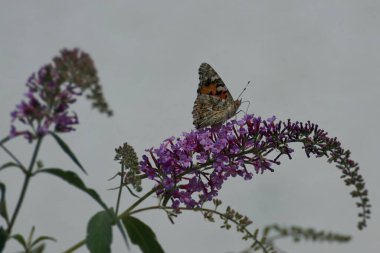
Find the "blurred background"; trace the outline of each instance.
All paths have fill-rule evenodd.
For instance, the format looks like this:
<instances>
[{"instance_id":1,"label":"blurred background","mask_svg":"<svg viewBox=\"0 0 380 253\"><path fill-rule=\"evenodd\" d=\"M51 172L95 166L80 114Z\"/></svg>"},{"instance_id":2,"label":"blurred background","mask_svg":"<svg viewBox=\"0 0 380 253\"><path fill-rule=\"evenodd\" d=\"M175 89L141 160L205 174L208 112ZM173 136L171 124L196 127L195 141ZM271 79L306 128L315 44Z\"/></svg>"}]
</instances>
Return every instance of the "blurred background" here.
<instances>
[{"instance_id":1,"label":"blurred background","mask_svg":"<svg viewBox=\"0 0 380 253\"><path fill-rule=\"evenodd\" d=\"M161 141L171 136L178 136L193 129L191 113L198 83L198 67L203 61L211 64L224 80L233 96L237 97L248 81L254 82L243 95L243 100L250 100L249 113L266 118L275 115L282 120L312 121L340 140L344 148L352 150L352 159L359 163L369 191L374 213L365 231L356 230L358 209L340 177L340 172L324 159L307 159L300 145L294 145L296 151L292 160L283 160L273 173L255 176L251 181L235 178L225 183L219 197L225 206L229 205L254 220L253 228L273 223L301 226L353 235L353 241L347 244L309 243L294 244L288 240L279 240L277 245L288 252L333 252L337 253L376 252L380 247L378 236L380 221L378 215L380 188L378 184L380 173L376 160L379 153L379 134L375 131L379 128L380 64L380 2L367 0L297 1L164 1L24 1L14 0L0 2L0 98L1 136L6 136L10 128L10 113L23 97L27 78L59 53L59 49L78 47L90 54L95 61L106 98L114 110L114 117L108 118L90 109L90 103L83 99L73 107L81 120L76 132L61 135L77 155L88 172L88 177L82 174L50 137L45 140L40 157L46 166L56 166L78 172L89 187L95 188L109 205L115 205L117 192L107 190L118 185L118 180L106 181L119 170L118 162L113 161L115 148L126 142L133 145L140 158L146 148L157 147ZM27 235L32 226L36 226L36 235L49 235L59 239L57 243L48 243L46 252L61 252L84 238L89 217L100 210L99 206L85 194L48 175L42 175L33 179L13 232ZM200 213L183 213L173 226L162 211L151 211L137 216L152 227L166 252L237 252L249 246L237 232L218 229L222 222L211 223L204 221ZM8 206L13 210L23 180L19 171L9 169L1 173L1 181L6 183ZM6 145L25 162L29 161L33 147L20 138ZM125 252L126 248L116 228L114 234L113 252ZM127 208L135 199L124 192L121 210ZM9 242L4 252L16 252L22 249L14 242ZM4 153L0 152L1 164L9 160ZM153 184L148 181L144 186L147 191ZM151 198L148 203L157 204L157 199ZM131 252L140 252L138 248L132 247ZM78 252L89 252L83 246Z\"/></svg>"}]
</instances>

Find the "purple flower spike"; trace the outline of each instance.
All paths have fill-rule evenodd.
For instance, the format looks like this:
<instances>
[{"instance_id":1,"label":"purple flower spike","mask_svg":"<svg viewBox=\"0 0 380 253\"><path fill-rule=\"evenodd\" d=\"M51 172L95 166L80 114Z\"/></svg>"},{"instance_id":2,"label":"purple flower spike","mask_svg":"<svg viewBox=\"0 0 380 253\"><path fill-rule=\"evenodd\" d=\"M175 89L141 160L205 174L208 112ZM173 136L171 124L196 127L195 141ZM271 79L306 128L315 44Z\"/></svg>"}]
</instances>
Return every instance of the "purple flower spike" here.
<instances>
[{"instance_id":1,"label":"purple flower spike","mask_svg":"<svg viewBox=\"0 0 380 253\"><path fill-rule=\"evenodd\" d=\"M287 147L286 143L281 145L271 138L278 123L274 123L274 118L270 122L262 121L250 115L246 115L242 120L236 121L232 121L223 126L219 127L202 129L183 134L183 137L178 139L172 138L166 140L161 144L159 149L152 149L150 152L152 163L146 155L140 163L141 170L151 179L155 180L162 188L158 190L158 194L160 195L167 191L171 191L175 188L175 194L171 193L172 206L175 207L181 204L187 207L201 206L203 202L213 199L217 195L223 184L230 176L234 177L239 176L247 180L251 179L253 174L245 168L245 164L252 165L256 173L263 173L266 171L273 171L270 166L277 161L262 155L263 150L269 147L283 146ZM256 149L263 146L262 150ZM286 150L291 151L288 147ZM290 151L286 154L290 155Z\"/></svg>"},{"instance_id":2,"label":"purple flower spike","mask_svg":"<svg viewBox=\"0 0 380 253\"><path fill-rule=\"evenodd\" d=\"M51 126L54 126L55 132L67 132L75 130L71 125L78 124L78 121L76 115L69 115L68 108L76 99L72 98L76 95L71 90L70 85L63 80L53 65L46 65L39 70L38 74L34 74L28 79L27 84L29 91L25 95L27 99L16 106L16 110L11 113L12 121L16 121L17 120L25 125L31 126L29 130L25 130L27 134L23 134L30 142L38 136L41 137L47 134ZM11 130L11 135L15 137L15 126L13 126Z\"/></svg>"},{"instance_id":3,"label":"purple flower spike","mask_svg":"<svg viewBox=\"0 0 380 253\"><path fill-rule=\"evenodd\" d=\"M204 202L212 200L216 196L226 180L230 177L241 177L245 180L251 180L255 174L261 174L274 171L273 167L280 164L279 158L283 156L290 158L294 150L288 145L295 142L302 143L307 156L327 157L329 162L335 162L343 174L346 185L356 187L351 196L361 199L357 206L362 209L358 216L362 218L358 225L360 229L366 226L366 220L369 219L370 206L363 179L358 173L359 168L357 163L349 159L350 152L344 150L336 139L327 137L327 133L316 125L309 122L303 123L289 121L285 122L277 121L275 116L265 120L253 115L245 115L240 121L233 120L219 127L205 128L185 133L179 138L170 138L164 141L158 149L148 149L150 158L145 155L140 163L140 169L150 179L156 181L156 194L166 199L170 198L173 208L177 210L181 207L193 208L201 206Z\"/></svg>"},{"instance_id":4,"label":"purple flower spike","mask_svg":"<svg viewBox=\"0 0 380 253\"><path fill-rule=\"evenodd\" d=\"M101 112L106 113L110 116L112 112L109 108L103 96L99 82L96 73L96 69L89 55L77 49L70 50L64 49L61 54L53 59L54 63L43 66L40 70L30 76L26 84L28 91L25 95L26 99L19 104L11 114L12 124L10 135L13 137L19 135L24 135L30 142L37 138L46 135L51 130L58 132L70 132L75 130L74 126L79 123L77 115L73 112L69 112L70 105L76 102L78 96L82 95L84 91L89 90L91 94L87 94L87 98L93 100L93 107L98 108ZM16 131L15 121L19 121L28 128L23 131Z\"/></svg>"}]
</instances>

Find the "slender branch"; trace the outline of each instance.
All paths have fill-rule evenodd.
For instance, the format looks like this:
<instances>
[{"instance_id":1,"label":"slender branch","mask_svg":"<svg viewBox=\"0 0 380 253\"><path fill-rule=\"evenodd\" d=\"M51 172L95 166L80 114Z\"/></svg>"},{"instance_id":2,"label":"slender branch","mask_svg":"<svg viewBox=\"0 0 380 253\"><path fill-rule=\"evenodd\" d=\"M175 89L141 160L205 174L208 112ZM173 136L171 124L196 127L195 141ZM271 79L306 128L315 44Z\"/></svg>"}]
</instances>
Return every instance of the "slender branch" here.
<instances>
[{"instance_id":1,"label":"slender branch","mask_svg":"<svg viewBox=\"0 0 380 253\"><path fill-rule=\"evenodd\" d=\"M155 193L156 189L154 188L151 190L139 199L126 210L121 214L117 216L118 219L123 218L129 215L130 215L131 211L136 207L142 202L146 199L152 194Z\"/></svg>"},{"instance_id":2,"label":"slender branch","mask_svg":"<svg viewBox=\"0 0 380 253\"><path fill-rule=\"evenodd\" d=\"M85 239L82 240L68 249L63 252L64 253L71 253L83 246L85 243Z\"/></svg>"},{"instance_id":3,"label":"slender branch","mask_svg":"<svg viewBox=\"0 0 380 253\"><path fill-rule=\"evenodd\" d=\"M123 176L121 176L120 179L120 185L119 189L118 194L116 205L116 212L115 210L116 215L118 214L120 202L122 190L123 186L122 188L123 182ZM124 165L121 165L121 175L124 175Z\"/></svg>"},{"instance_id":4,"label":"slender branch","mask_svg":"<svg viewBox=\"0 0 380 253\"><path fill-rule=\"evenodd\" d=\"M26 175L27 171L25 167L15 155L7 148L3 145L4 144L0 142L0 147L15 161L18 165L21 170L22 170Z\"/></svg>"},{"instance_id":5,"label":"slender branch","mask_svg":"<svg viewBox=\"0 0 380 253\"><path fill-rule=\"evenodd\" d=\"M7 230L7 234L10 235L14 224L24 199L29 182L32 175L33 168L37 157L42 140L42 137L39 137L36 144L32 157L27 173L25 175L24 181L20 195L19 199L14 212L9 226Z\"/></svg>"},{"instance_id":6,"label":"slender branch","mask_svg":"<svg viewBox=\"0 0 380 253\"><path fill-rule=\"evenodd\" d=\"M4 144L12 138L9 136L7 136L0 141L0 145Z\"/></svg>"},{"instance_id":7,"label":"slender branch","mask_svg":"<svg viewBox=\"0 0 380 253\"><path fill-rule=\"evenodd\" d=\"M240 225L238 222L227 215L213 209L203 208L190 208L180 207L179 210L184 210L197 212L198 211L210 212L216 214L229 220L239 226ZM151 207L147 207L139 209L129 212L129 215L145 211L159 209L166 209L173 210L175 209L171 207L157 206L149 206ZM247 233L250 237L254 239L256 245L257 244L262 249L264 253L268 253L268 252L264 245L258 240L255 237L249 230L244 227L243 229L245 233Z\"/></svg>"}]
</instances>

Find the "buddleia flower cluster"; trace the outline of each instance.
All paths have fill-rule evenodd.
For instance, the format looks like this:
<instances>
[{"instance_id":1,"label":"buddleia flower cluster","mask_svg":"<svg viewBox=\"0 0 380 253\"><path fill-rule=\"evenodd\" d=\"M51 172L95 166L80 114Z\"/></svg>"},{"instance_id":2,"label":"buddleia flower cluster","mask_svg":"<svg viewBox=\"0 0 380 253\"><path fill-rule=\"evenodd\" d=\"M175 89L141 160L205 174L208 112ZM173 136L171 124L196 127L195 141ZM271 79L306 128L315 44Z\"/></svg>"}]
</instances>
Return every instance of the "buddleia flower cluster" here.
<instances>
[{"instance_id":1,"label":"buddleia flower cluster","mask_svg":"<svg viewBox=\"0 0 380 253\"><path fill-rule=\"evenodd\" d=\"M241 177L245 180L250 180L257 174L268 172L274 172L275 166L280 164L280 158L284 156L291 159L294 151L289 145L295 142L302 143L306 156L327 157L329 162L334 162L341 171L346 185L355 187L351 194L355 198L359 198L357 205L360 209L360 220L358 224L360 229L366 226L366 221L370 216L370 205L362 176L358 174L358 164L351 160L349 151L345 151L336 139L328 137L326 132L310 122L277 121L275 117L265 120L253 115L246 115L240 120L233 120L219 127L204 128L185 133L179 138L172 137L165 140L159 147L147 150L148 154L143 156L139 164L142 172L150 179L156 182L156 194L171 202L173 208L185 207L190 208L200 207L206 202L215 198L225 182L231 177Z\"/></svg>"},{"instance_id":2,"label":"buddleia flower cluster","mask_svg":"<svg viewBox=\"0 0 380 253\"><path fill-rule=\"evenodd\" d=\"M77 97L81 96L85 90L89 90L88 98L93 100L93 106L102 112L111 115L112 113L104 99L101 91L101 87L98 81L96 69L89 55L77 49L70 50L64 49L61 54L53 59L53 63L41 67L39 71L31 75L26 83L28 90L23 101L17 105L15 110L11 112L12 122L10 134L11 137L22 135L30 142L37 138L46 135L48 131L61 132L70 132L75 130L75 127L79 122L77 115L73 112L69 110L71 105L76 102ZM23 128L16 127L16 122L22 123Z\"/></svg>"}]
</instances>

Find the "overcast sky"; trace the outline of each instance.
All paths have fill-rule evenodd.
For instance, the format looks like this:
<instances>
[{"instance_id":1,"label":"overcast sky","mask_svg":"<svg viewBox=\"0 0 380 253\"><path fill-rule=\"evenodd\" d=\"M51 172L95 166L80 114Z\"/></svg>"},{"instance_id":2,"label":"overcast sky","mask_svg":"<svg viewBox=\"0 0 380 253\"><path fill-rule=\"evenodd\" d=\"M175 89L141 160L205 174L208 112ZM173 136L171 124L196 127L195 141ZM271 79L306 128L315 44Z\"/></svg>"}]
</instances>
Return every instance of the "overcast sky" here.
<instances>
[{"instance_id":1,"label":"overcast sky","mask_svg":"<svg viewBox=\"0 0 380 253\"><path fill-rule=\"evenodd\" d=\"M115 112L114 117L109 119L91 109L88 101L81 101L75 107L81 123L76 132L61 135L79 157L90 175L84 176L50 139L45 141L40 156L46 166L59 166L65 169L77 170L88 186L95 188L109 205L114 205L117 193L106 189L116 186L117 181L106 181L118 171L118 164L113 161L114 149L126 141L135 147L140 158L145 149L156 145L168 137L193 129L191 113L198 83L198 67L203 61L211 64L224 80L233 96L237 97L249 80L255 83L243 94L243 100L250 100L249 112L265 118L275 115L279 118L315 122L342 142L343 147L351 150L353 159L359 163L368 188L373 206L373 217L364 231L356 231L357 209L336 168L324 159L308 159L297 144L293 161L286 160L271 173L256 176L248 182L239 178L226 182L219 196L224 203L249 216L257 227L276 222L283 225L298 225L352 234L355 240L344 245L305 243L295 245L284 239L278 244L289 252L334 252L339 253L376 252L380 247L378 236L380 221L378 215L380 188L378 181L380 172L377 159L379 155L379 130L380 62L380 1L331 1L141 1L17 1L13 0L0 3L0 118L0 136L5 136L9 129L9 113L21 99L26 90L25 82L29 75L57 55L60 49L78 47L90 54L95 61L106 97ZM84 238L89 217L101 209L86 195L47 175L33 178L14 231L26 235L34 224L38 235L49 235L58 239L58 243L48 243L47 252L60 252ZM154 211L137 216L152 227L166 252L236 252L248 246L236 232L218 229L221 223L207 223L199 213L184 213L173 226L162 211ZM0 178L8 187L7 196L9 208L14 208L23 181L19 171L6 170ZM20 139L7 145L26 162L31 157L31 146ZM125 246L115 229L113 252L125 252ZM127 208L134 200L125 193L121 209ZM14 241L7 245L6 252L15 252L21 249ZM9 160L4 154L0 153L1 164ZM131 252L140 252L138 248L133 247ZM153 184L145 184L146 191ZM88 252L84 246L79 252ZM150 204L158 202L152 198Z\"/></svg>"}]
</instances>

